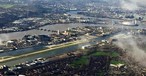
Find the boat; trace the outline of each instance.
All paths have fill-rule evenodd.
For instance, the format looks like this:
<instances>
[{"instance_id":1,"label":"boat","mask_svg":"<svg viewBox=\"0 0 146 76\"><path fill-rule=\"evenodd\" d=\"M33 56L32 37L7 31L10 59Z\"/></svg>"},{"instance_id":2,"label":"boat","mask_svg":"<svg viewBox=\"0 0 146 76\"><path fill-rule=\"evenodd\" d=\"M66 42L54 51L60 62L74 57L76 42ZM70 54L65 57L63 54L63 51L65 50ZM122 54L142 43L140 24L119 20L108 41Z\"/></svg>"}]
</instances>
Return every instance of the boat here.
<instances>
[{"instance_id":1,"label":"boat","mask_svg":"<svg viewBox=\"0 0 146 76\"><path fill-rule=\"evenodd\" d=\"M122 25L127 26L138 26L137 20L133 21L124 21L123 20Z\"/></svg>"},{"instance_id":2,"label":"boat","mask_svg":"<svg viewBox=\"0 0 146 76\"><path fill-rule=\"evenodd\" d=\"M84 45L80 48L85 49L86 49L90 47L92 45Z\"/></svg>"}]
</instances>

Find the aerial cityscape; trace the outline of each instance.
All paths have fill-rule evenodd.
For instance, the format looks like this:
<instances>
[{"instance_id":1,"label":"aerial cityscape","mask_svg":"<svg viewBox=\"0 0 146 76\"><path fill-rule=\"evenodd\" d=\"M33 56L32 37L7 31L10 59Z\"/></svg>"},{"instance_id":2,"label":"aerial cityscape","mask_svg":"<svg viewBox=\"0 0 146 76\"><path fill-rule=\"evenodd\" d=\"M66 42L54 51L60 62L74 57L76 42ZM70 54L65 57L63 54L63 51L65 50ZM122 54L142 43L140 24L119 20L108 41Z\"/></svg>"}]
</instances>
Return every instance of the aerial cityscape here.
<instances>
[{"instance_id":1,"label":"aerial cityscape","mask_svg":"<svg viewBox=\"0 0 146 76\"><path fill-rule=\"evenodd\" d=\"M146 0L0 0L0 76L146 76L146 20Z\"/></svg>"}]
</instances>

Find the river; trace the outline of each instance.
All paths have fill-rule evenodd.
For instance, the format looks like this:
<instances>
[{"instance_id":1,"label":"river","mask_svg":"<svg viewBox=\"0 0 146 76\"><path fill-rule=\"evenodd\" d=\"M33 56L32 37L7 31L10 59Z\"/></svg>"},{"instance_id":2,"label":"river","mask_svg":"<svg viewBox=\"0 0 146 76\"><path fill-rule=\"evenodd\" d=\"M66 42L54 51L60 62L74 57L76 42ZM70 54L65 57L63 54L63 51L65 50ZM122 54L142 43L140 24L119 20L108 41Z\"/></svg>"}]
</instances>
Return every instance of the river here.
<instances>
[{"instance_id":1,"label":"river","mask_svg":"<svg viewBox=\"0 0 146 76\"><path fill-rule=\"evenodd\" d=\"M108 37L104 38L102 37L100 38L96 38L95 40L96 42L92 42L78 45L75 45L59 49L54 49L56 50L49 51L35 55L30 56L26 57L13 60L1 63L0 64L1 65L5 65L12 66L16 64L22 63L24 62L33 60L40 57L47 57L61 54L77 50L77 49L81 48L82 45L90 44L94 44L99 41L100 40L110 38ZM68 28L78 27L79 25L79 27L86 26L103 26L108 27L106 26L111 27L118 27L119 29L119 25L105 24L107 25L99 24L90 24L76 23L73 23L69 24L59 24L49 25L42 27L41 28L49 30L60 30L62 31L67 29ZM42 31L40 30L34 30L36 29L22 32L16 32L4 34L0 34L0 40L4 40L2 41L13 39L21 39L23 36L28 34L33 35L38 35L42 34L49 35L53 32ZM7 56L12 56L18 54L23 54L25 51L25 53L35 51L37 51L46 47L38 46L40 47L35 47L23 49L18 50L6 53L0 53L0 57ZM137 27L133 27L136 28L145 28L145 25L144 24ZM71 13L69 13L77 16L79 16L75 14L75 12ZM111 21L113 20L107 19Z\"/></svg>"},{"instance_id":2,"label":"river","mask_svg":"<svg viewBox=\"0 0 146 76\"><path fill-rule=\"evenodd\" d=\"M117 22L121 20L115 19L104 18L100 18L99 19L104 20L109 23L107 24L91 24L77 23L63 24L59 24L47 25L39 28L50 30L58 30L63 31L69 28L73 28L76 27L80 26L78 27L89 26L100 26L104 27L102 26L107 27L114 27L121 28L126 27L118 24L114 25L112 25L113 23L111 22ZM39 34L49 35L53 33L51 32L40 30L32 29L34 30L30 30L21 32L16 32L10 33L0 34L0 41L6 41L14 39L22 39L23 36L24 38L24 36L29 34L30 35L41 35ZM71 11L66 14L69 14L72 16L70 17L82 17L87 18L87 16L79 15L76 13L79 11ZM142 23L138 26L134 27L130 27L128 28L133 28L137 29L146 28L146 27L145 23Z\"/></svg>"},{"instance_id":3,"label":"river","mask_svg":"<svg viewBox=\"0 0 146 76\"><path fill-rule=\"evenodd\" d=\"M65 53L77 50L77 49L81 48L82 45L85 45L89 43L85 43L85 44L76 45L67 47L60 49L58 49L42 53L35 55L34 55L27 57L17 59L5 62L0 63L0 65L6 65L11 66L17 64L22 63L26 61L30 61L37 58L42 57L47 57L56 55ZM53 33L51 32L43 31L39 30L35 30L36 29L27 31L19 32L15 32L11 33L1 34L0 35L1 40L5 41L13 39L22 39L22 37L29 34L30 35L38 35L42 34L49 35ZM78 27L89 26L102 26L100 25L89 24L75 23L71 23L69 24L58 24L48 25L40 28L43 28L41 29L54 30L58 30L62 31L67 29L70 28ZM46 47L38 46L40 47L35 47L23 49L13 51L5 53L0 53L0 57L10 56L14 56L20 54L31 52L37 51L45 48ZM71 14L75 16L75 14L73 13ZM78 14L77 16L79 16Z\"/></svg>"}]
</instances>

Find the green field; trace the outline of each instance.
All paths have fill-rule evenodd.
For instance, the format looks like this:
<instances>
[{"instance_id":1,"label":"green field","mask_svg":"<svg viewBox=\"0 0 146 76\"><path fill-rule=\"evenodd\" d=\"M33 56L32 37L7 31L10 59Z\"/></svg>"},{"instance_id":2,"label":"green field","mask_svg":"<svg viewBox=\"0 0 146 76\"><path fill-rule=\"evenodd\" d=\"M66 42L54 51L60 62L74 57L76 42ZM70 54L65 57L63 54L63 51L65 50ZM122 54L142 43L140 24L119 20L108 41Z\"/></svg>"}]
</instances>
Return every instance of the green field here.
<instances>
[{"instance_id":1,"label":"green field","mask_svg":"<svg viewBox=\"0 0 146 76\"><path fill-rule=\"evenodd\" d=\"M73 67L80 67L84 65L87 65L89 62L88 56L82 56L81 58L77 59L77 60L72 62L71 65Z\"/></svg>"},{"instance_id":2,"label":"green field","mask_svg":"<svg viewBox=\"0 0 146 76\"><path fill-rule=\"evenodd\" d=\"M107 56L114 57L118 57L120 55L116 52L105 52L101 51L97 51L88 55L85 55L76 60L71 63L71 66L74 67L80 67L84 65L87 65L89 62L89 57L92 56ZM116 61L112 60L111 63L113 64L117 64L122 63L124 62L118 61Z\"/></svg>"},{"instance_id":3,"label":"green field","mask_svg":"<svg viewBox=\"0 0 146 76\"><path fill-rule=\"evenodd\" d=\"M107 56L116 57L120 55L116 52L106 52L98 51L100 52L96 52L90 55L95 56Z\"/></svg>"},{"instance_id":4,"label":"green field","mask_svg":"<svg viewBox=\"0 0 146 76\"><path fill-rule=\"evenodd\" d=\"M15 5L9 4L0 4L0 7L2 8L9 9L7 8L11 8Z\"/></svg>"}]
</instances>

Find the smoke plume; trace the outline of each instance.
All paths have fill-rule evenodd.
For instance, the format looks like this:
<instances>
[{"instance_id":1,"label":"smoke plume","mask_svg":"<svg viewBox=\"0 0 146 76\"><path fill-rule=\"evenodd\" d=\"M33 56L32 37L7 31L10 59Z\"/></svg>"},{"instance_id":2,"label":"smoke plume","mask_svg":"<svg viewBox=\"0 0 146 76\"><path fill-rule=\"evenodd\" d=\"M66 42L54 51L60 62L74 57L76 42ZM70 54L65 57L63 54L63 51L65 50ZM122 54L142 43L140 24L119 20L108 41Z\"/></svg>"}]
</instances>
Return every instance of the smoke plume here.
<instances>
[{"instance_id":1,"label":"smoke plume","mask_svg":"<svg viewBox=\"0 0 146 76\"><path fill-rule=\"evenodd\" d=\"M146 0L121 0L120 3L121 1L121 6L124 10L128 10L133 11L140 9L142 5L143 6L146 6L145 4L146 2Z\"/></svg>"},{"instance_id":2,"label":"smoke plume","mask_svg":"<svg viewBox=\"0 0 146 76\"><path fill-rule=\"evenodd\" d=\"M4 44L2 42L9 39L9 36L8 36L4 34L3 33L0 37L0 45Z\"/></svg>"},{"instance_id":3,"label":"smoke plume","mask_svg":"<svg viewBox=\"0 0 146 76\"><path fill-rule=\"evenodd\" d=\"M116 36L112 38L118 39L118 40L115 44L121 48L125 50L126 50L128 56L132 58L133 60L134 58L134 62L135 60L138 64L143 66L146 67L146 60L145 62L146 58L146 49L145 51L146 48L142 48L142 46L146 46L143 44L146 43L146 40L142 39L145 37L140 35L140 36L127 35L123 35L124 38L122 38L119 36L120 37Z\"/></svg>"}]
</instances>

